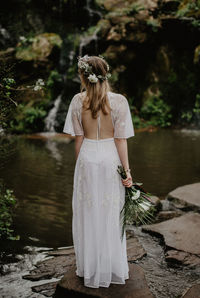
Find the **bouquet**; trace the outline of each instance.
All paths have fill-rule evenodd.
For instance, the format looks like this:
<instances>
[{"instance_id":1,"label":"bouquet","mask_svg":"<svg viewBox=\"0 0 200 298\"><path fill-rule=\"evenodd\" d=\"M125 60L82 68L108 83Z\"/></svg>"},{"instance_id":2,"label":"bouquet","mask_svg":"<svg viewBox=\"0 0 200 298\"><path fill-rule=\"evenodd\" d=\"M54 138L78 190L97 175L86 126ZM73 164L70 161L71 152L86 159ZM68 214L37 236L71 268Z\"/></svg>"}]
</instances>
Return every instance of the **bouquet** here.
<instances>
[{"instance_id":1,"label":"bouquet","mask_svg":"<svg viewBox=\"0 0 200 298\"><path fill-rule=\"evenodd\" d=\"M128 223L133 224L133 223L137 226L140 224L145 224L151 222L154 217L154 214L156 210L155 205L156 204L151 201L151 197L152 195L148 192L147 192L141 187L142 183L140 183L134 182L132 186L130 187L125 187L125 202L123 207L120 212L120 216L123 218L122 223L122 229L121 240L123 237L125 229L125 225ZM123 180L127 178L126 173L123 167L124 166L119 165L117 169L117 170Z\"/></svg>"}]
</instances>

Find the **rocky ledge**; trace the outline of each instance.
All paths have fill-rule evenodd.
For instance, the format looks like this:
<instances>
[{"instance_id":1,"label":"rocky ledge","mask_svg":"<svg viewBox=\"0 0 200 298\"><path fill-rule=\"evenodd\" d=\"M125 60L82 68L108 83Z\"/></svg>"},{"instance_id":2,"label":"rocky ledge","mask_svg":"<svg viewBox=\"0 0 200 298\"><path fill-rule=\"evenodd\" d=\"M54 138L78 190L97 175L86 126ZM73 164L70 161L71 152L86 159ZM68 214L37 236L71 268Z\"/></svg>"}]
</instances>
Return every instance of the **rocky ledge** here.
<instances>
[{"instance_id":1,"label":"rocky ledge","mask_svg":"<svg viewBox=\"0 0 200 298\"><path fill-rule=\"evenodd\" d=\"M58 282L51 282L32 287L32 291L42 294L47 297L52 297L52 296L61 298L61 297L70 293L70 297L77 297L77 294L90 296L92 290L83 286L83 279L76 276L75 271L75 256L73 247L68 248L55 250L47 252L49 258L36 264L36 268L30 271L30 273L23 276L23 278L33 281L45 280L52 278L63 278ZM131 297L153 297L146 282L143 269L137 265L131 264L131 267L129 264L130 278L125 285L111 285L107 290L99 288L100 289L95 289L95 297L112 297L113 291L117 291L121 297L125 297L125 293L133 293L137 296L128 296ZM130 231L127 235L127 247L128 261L132 262L140 259L147 254L144 249L132 232ZM102 296L105 290L107 292L106 296Z\"/></svg>"},{"instance_id":2,"label":"rocky ledge","mask_svg":"<svg viewBox=\"0 0 200 298\"><path fill-rule=\"evenodd\" d=\"M22 277L25 279L35 282L40 280L40 285L36 285L32 286L32 291L40 295L48 297L89 297L93 296L98 297L127 297L142 298L151 297L166 298L170 297L193 298L200 298L200 236L199 232L200 228L200 216L198 206L200 206L199 187L200 183L193 184L179 187L168 194L164 200L155 199L159 211L153 223L136 228L136 227L127 228L127 251L130 277L124 285L111 284L109 288L104 288L92 289L84 286L84 279L75 275L75 256L73 246L71 247L48 251L46 259L37 263L34 269ZM41 280L45 280L42 285Z\"/></svg>"}]
</instances>

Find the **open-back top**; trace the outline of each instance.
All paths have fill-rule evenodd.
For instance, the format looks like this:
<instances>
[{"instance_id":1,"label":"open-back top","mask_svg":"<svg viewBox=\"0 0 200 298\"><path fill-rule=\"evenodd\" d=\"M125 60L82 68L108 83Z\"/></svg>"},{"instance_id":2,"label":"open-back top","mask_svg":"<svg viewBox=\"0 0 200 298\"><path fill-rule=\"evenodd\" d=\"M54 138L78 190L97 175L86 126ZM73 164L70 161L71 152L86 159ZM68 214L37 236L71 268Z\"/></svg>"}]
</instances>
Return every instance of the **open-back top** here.
<instances>
[{"instance_id":1,"label":"open-back top","mask_svg":"<svg viewBox=\"0 0 200 298\"><path fill-rule=\"evenodd\" d=\"M66 117L63 132L69 134L73 136L78 135L83 135L87 138L92 139L97 139L97 140L109 138L128 138L134 136L134 129L132 119L128 102L125 96L120 94L109 91L108 94L108 107L105 108L109 112L106 116L101 109L98 113L98 117L95 119L92 118L91 110L82 110L83 101L81 93L75 94L70 103L68 111Z\"/></svg>"}]
</instances>

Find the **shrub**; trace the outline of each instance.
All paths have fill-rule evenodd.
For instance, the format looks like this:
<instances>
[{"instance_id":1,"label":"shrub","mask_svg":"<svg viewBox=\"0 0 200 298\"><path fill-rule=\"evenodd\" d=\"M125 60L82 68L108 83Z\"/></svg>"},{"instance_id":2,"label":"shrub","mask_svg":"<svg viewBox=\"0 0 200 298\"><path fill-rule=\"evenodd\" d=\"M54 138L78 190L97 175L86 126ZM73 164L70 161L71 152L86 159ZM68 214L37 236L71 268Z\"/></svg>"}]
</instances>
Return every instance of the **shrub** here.
<instances>
[{"instance_id":1,"label":"shrub","mask_svg":"<svg viewBox=\"0 0 200 298\"><path fill-rule=\"evenodd\" d=\"M181 118L185 120L186 123L191 123L196 121L197 123L198 124L200 120L200 94L197 94L196 96L196 100L194 105L192 109L188 111L182 111L181 116Z\"/></svg>"},{"instance_id":2,"label":"shrub","mask_svg":"<svg viewBox=\"0 0 200 298\"><path fill-rule=\"evenodd\" d=\"M6 190L5 186L1 180L0 183L0 238L1 240L5 239L12 240L18 240L20 239L20 235L14 236L13 235L14 230L12 229L11 228L13 220L12 218L13 210L17 202L15 197L13 194L13 190L7 189Z\"/></svg>"},{"instance_id":3,"label":"shrub","mask_svg":"<svg viewBox=\"0 0 200 298\"><path fill-rule=\"evenodd\" d=\"M171 107L166 103L159 97L155 95L154 95L148 99L144 104L141 109L140 114L145 120L147 120L149 125L164 127L170 126L171 124L170 120L172 117L171 111Z\"/></svg>"},{"instance_id":4,"label":"shrub","mask_svg":"<svg viewBox=\"0 0 200 298\"><path fill-rule=\"evenodd\" d=\"M21 133L27 133L37 131L42 129L43 124L43 120L47 113L43 106L42 105L38 106L32 106L26 105L23 103L19 103L18 106L16 110L16 114L15 118L10 121L10 128L12 132Z\"/></svg>"}]
</instances>

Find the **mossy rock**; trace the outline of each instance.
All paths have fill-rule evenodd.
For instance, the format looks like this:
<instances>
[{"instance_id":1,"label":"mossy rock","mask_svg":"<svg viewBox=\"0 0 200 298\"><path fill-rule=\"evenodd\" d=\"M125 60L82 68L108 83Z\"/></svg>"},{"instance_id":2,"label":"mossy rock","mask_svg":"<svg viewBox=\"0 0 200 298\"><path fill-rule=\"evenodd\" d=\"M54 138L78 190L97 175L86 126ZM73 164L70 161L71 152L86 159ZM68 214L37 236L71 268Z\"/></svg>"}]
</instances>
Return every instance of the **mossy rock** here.
<instances>
[{"instance_id":1,"label":"mossy rock","mask_svg":"<svg viewBox=\"0 0 200 298\"><path fill-rule=\"evenodd\" d=\"M113 11L121 9L124 9L124 7L127 7L136 1L134 0L123 1L119 0L104 0L106 1L102 1L104 2L102 3L107 11ZM101 1L99 0L99 2L103 2Z\"/></svg>"},{"instance_id":2,"label":"mossy rock","mask_svg":"<svg viewBox=\"0 0 200 298\"><path fill-rule=\"evenodd\" d=\"M39 61L46 61L48 57L51 53L54 47L56 47L60 48L62 44L62 40L58 34L52 33L43 33L36 36L32 39L30 44L27 44L27 42L24 46L21 42L17 44L16 49L16 58L21 60L21 59L25 61L34 61L32 60Z\"/></svg>"},{"instance_id":3,"label":"mossy rock","mask_svg":"<svg viewBox=\"0 0 200 298\"><path fill-rule=\"evenodd\" d=\"M101 37L105 37L111 28L111 24L109 20L105 19L102 19L98 21L97 26L100 27L101 31L100 30Z\"/></svg>"},{"instance_id":4,"label":"mossy rock","mask_svg":"<svg viewBox=\"0 0 200 298\"><path fill-rule=\"evenodd\" d=\"M177 11L177 16L182 17L186 17L184 16L190 17L194 17L199 18L200 16L200 2L198 1L184 0L182 1L181 1Z\"/></svg>"},{"instance_id":5,"label":"mossy rock","mask_svg":"<svg viewBox=\"0 0 200 298\"><path fill-rule=\"evenodd\" d=\"M199 45L195 48L194 57L194 62L195 64L200 62L200 45Z\"/></svg>"},{"instance_id":6,"label":"mossy rock","mask_svg":"<svg viewBox=\"0 0 200 298\"><path fill-rule=\"evenodd\" d=\"M127 46L123 44L119 45L121 46L110 45L106 50L104 54L104 56L110 60L114 60L117 61L118 57L121 54L125 54L123 53L127 50Z\"/></svg>"}]
</instances>

